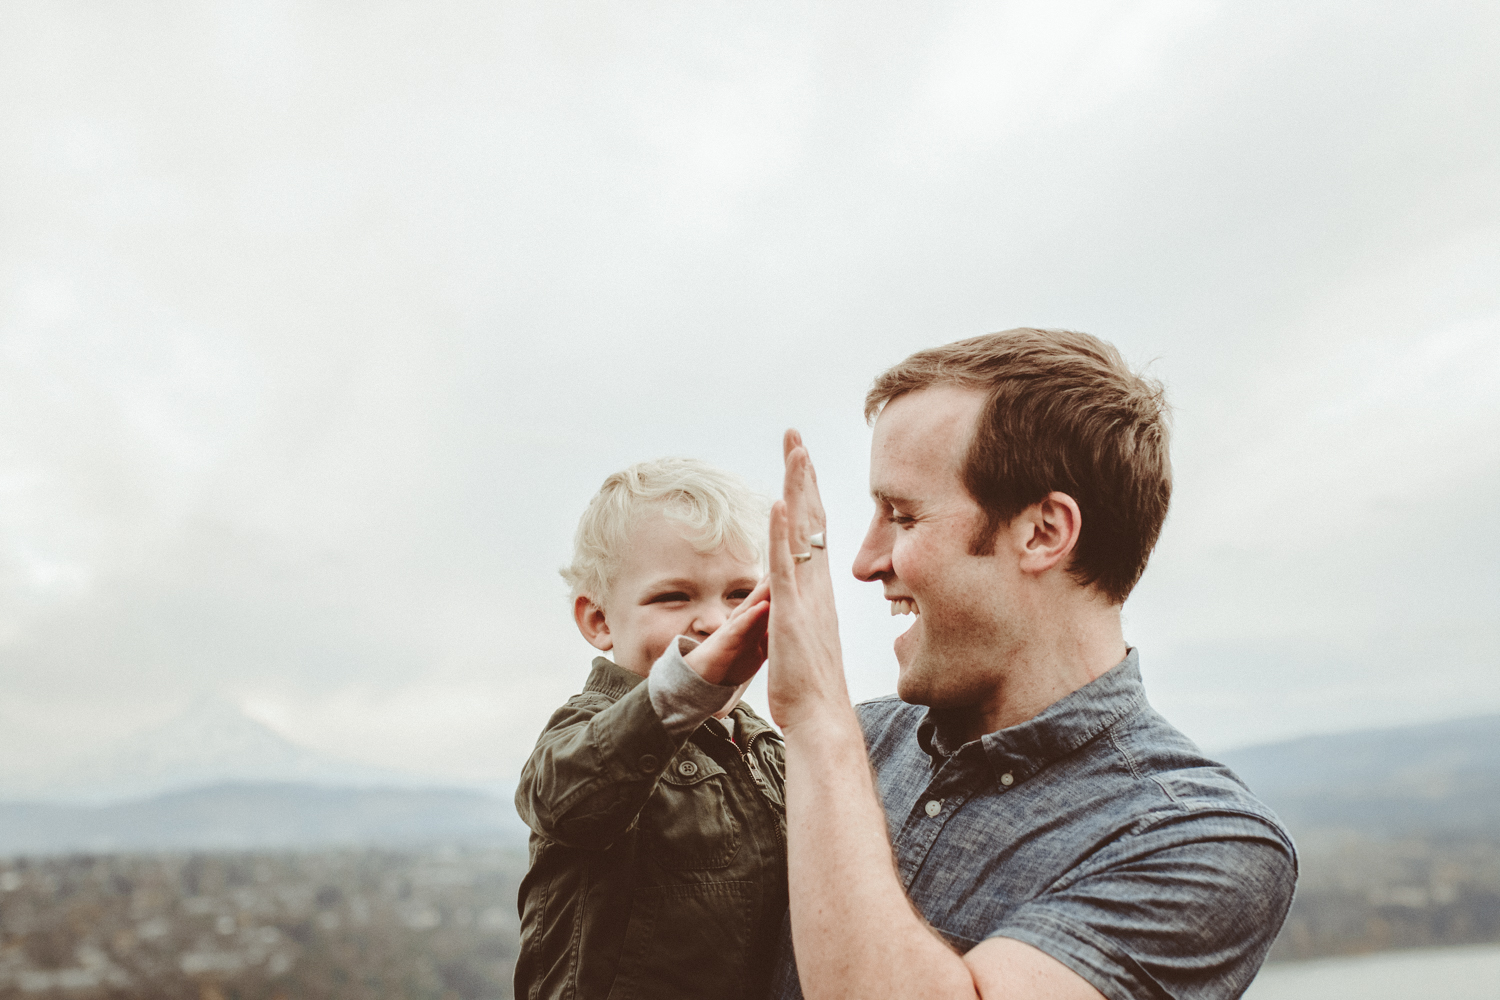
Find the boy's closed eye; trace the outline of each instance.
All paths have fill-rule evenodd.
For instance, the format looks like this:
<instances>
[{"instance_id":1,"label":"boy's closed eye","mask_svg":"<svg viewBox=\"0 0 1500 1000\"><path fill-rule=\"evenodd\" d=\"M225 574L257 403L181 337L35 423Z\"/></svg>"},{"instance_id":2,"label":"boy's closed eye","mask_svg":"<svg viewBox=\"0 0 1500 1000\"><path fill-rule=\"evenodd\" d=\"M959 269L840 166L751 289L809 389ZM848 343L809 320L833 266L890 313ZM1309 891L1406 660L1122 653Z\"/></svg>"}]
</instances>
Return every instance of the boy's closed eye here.
<instances>
[{"instance_id":1,"label":"boy's closed eye","mask_svg":"<svg viewBox=\"0 0 1500 1000\"><path fill-rule=\"evenodd\" d=\"M684 592L678 591L673 591L651 596L646 603L656 604L661 603L687 603L690 599L689 595Z\"/></svg>"}]
</instances>

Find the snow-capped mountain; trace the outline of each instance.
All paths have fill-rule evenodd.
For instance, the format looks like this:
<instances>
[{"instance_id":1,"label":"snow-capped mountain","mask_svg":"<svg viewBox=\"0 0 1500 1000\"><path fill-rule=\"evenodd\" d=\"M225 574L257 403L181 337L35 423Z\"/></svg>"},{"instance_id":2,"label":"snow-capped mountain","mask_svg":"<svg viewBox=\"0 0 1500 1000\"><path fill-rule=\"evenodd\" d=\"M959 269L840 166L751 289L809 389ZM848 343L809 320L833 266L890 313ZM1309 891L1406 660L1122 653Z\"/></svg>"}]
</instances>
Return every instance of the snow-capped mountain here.
<instances>
[{"instance_id":1,"label":"snow-capped mountain","mask_svg":"<svg viewBox=\"0 0 1500 1000\"><path fill-rule=\"evenodd\" d=\"M45 774L34 774L0 789L0 799L82 804L104 804L229 783L244 784L279 783L350 788L431 786L435 782L399 772L346 761L296 745L245 714L237 705L224 699L209 698L198 701L181 714L156 727L125 738Z\"/></svg>"}]
</instances>

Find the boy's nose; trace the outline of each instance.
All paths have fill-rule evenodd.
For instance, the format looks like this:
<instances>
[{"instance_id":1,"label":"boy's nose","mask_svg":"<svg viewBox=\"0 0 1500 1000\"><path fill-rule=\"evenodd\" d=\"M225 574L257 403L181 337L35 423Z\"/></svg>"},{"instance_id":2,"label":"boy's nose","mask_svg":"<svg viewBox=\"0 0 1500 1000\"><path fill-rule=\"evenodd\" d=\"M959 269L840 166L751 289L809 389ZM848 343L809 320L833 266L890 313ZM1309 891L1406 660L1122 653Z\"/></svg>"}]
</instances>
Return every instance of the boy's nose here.
<instances>
[{"instance_id":1,"label":"boy's nose","mask_svg":"<svg viewBox=\"0 0 1500 1000\"><path fill-rule=\"evenodd\" d=\"M721 608L704 608L697 613L692 626L694 631L703 636L708 636L718 629L727 618L727 613Z\"/></svg>"}]
</instances>

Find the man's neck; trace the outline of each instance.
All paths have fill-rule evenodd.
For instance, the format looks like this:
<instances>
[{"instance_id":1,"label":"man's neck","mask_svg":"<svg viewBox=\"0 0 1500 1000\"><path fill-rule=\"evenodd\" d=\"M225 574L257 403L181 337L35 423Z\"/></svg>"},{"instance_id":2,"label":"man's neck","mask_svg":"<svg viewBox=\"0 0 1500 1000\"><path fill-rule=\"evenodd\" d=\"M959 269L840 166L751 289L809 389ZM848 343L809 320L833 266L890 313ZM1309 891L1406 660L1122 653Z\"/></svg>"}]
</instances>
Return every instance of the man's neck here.
<instances>
[{"instance_id":1,"label":"man's neck","mask_svg":"<svg viewBox=\"0 0 1500 1000\"><path fill-rule=\"evenodd\" d=\"M1124 659L1127 653L1117 606L1107 612L1080 616L1069 623L1072 627L1049 630L1009 651L996 685L989 697L969 708L945 712L946 719L964 743L982 735L1025 722L1068 695L1097 679Z\"/></svg>"}]
</instances>

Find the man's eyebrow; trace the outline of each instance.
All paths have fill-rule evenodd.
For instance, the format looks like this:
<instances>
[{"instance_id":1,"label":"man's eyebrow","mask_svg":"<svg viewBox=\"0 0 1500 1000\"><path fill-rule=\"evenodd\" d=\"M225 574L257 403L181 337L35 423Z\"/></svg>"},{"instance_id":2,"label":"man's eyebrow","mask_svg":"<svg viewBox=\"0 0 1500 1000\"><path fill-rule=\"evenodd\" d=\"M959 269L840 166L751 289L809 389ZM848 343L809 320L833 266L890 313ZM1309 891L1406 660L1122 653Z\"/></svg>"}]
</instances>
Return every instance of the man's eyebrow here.
<instances>
[{"instance_id":1,"label":"man's eyebrow","mask_svg":"<svg viewBox=\"0 0 1500 1000\"><path fill-rule=\"evenodd\" d=\"M880 489L872 489L871 494L872 498L878 503L897 508L911 508L917 506L919 502L914 499L897 495Z\"/></svg>"}]
</instances>

